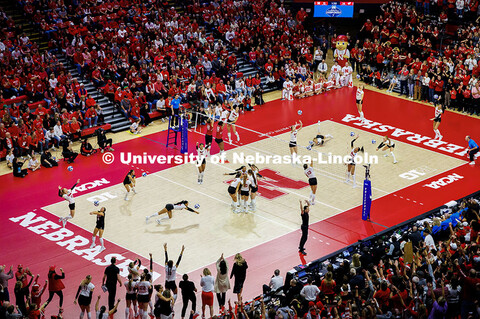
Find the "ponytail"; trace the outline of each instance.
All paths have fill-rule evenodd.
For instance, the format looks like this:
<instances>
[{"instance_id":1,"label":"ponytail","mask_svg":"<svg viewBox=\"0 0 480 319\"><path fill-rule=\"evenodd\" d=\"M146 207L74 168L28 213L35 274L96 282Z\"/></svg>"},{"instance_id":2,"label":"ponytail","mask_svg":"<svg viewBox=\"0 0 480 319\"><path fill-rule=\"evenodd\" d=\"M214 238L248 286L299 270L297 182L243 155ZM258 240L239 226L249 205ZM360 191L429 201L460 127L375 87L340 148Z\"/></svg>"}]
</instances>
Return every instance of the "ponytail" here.
<instances>
[{"instance_id":1,"label":"ponytail","mask_svg":"<svg viewBox=\"0 0 480 319\"><path fill-rule=\"evenodd\" d=\"M101 308L97 319L102 319L103 317L103 315L106 311L106 307L104 306L101 307Z\"/></svg>"},{"instance_id":2,"label":"ponytail","mask_svg":"<svg viewBox=\"0 0 480 319\"><path fill-rule=\"evenodd\" d=\"M183 200L179 202L174 204L175 205L180 205L188 203L188 201L187 200Z\"/></svg>"}]
</instances>

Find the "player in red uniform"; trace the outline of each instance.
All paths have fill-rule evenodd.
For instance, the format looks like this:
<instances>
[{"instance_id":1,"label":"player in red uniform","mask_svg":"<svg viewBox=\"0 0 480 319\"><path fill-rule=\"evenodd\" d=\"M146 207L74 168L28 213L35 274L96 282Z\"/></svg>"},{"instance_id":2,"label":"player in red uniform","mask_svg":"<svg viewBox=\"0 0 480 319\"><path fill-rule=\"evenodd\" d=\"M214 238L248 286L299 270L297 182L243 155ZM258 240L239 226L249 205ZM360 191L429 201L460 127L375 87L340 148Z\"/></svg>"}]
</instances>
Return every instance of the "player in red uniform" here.
<instances>
[{"instance_id":1,"label":"player in red uniform","mask_svg":"<svg viewBox=\"0 0 480 319\"><path fill-rule=\"evenodd\" d=\"M215 141L219 147L220 149L220 153L221 155L224 151L224 146L223 135L224 125L223 121L219 121L216 128L216 134Z\"/></svg>"},{"instance_id":2,"label":"player in red uniform","mask_svg":"<svg viewBox=\"0 0 480 319\"><path fill-rule=\"evenodd\" d=\"M211 145L213 138L213 128L214 130L213 122L211 118L208 118L206 121L206 126L205 141L205 145Z\"/></svg>"}]
</instances>

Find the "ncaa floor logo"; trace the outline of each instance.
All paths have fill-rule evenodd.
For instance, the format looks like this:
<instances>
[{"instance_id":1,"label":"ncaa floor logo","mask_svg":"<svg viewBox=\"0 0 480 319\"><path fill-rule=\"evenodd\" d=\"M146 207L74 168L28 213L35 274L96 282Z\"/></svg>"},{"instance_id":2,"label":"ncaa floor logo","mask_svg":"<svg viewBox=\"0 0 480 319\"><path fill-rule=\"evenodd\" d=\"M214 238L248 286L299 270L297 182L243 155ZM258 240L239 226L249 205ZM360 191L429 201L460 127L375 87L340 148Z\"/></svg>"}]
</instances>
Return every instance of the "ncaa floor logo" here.
<instances>
[{"instance_id":1,"label":"ncaa floor logo","mask_svg":"<svg viewBox=\"0 0 480 319\"><path fill-rule=\"evenodd\" d=\"M428 187L434 189L438 189L441 187L446 186L456 181L464 178L464 177L455 173L441 178L436 181L423 185L423 187Z\"/></svg>"}]
</instances>

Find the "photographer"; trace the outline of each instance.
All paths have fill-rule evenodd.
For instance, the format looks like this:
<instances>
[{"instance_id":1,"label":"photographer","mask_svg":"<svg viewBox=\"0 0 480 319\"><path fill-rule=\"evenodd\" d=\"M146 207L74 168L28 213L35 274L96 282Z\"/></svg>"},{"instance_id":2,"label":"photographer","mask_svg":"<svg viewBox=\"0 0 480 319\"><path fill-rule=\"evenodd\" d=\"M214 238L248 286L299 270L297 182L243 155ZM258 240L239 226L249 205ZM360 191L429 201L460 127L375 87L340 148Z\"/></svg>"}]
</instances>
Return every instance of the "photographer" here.
<instances>
[{"instance_id":1,"label":"photographer","mask_svg":"<svg viewBox=\"0 0 480 319\"><path fill-rule=\"evenodd\" d=\"M61 145L63 148L62 154L65 160L69 163L73 163L76 158L78 155L78 153L74 152L72 146L72 141L68 139L64 140L63 140Z\"/></svg>"},{"instance_id":2,"label":"photographer","mask_svg":"<svg viewBox=\"0 0 480 319\"><path fill-rule=\"evenodd\" d=\"M114 149L112 147L113 142L111 138L107 139L105 131L101 128L100 128L96 130L95 133L97 137L97 142L101 150L101 154L102 153L106 150L110 151L114 151Z\"/></svg>"}]
</instances>

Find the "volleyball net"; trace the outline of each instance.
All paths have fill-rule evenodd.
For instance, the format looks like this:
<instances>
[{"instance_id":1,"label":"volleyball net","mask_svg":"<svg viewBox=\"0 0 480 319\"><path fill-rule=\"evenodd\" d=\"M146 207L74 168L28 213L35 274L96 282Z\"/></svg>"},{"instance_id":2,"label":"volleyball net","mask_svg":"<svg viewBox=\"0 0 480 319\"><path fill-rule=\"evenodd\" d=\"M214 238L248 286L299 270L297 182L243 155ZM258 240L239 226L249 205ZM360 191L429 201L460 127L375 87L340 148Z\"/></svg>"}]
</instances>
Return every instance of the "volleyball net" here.
<instances>
[{"instance_id":1,"label":"volleyball net","mask_svg":"<svg viewBox=\"0 0 480 319\"><path fill-rule=\"evenodd\" d=\"M283 171L286 164L290 167L302 167L305 162L312 162L314 171L318 174L337 181L345 182L347 168L345 164L350 157L352 135L349 131L344 134L330 138L330 130L334 130L335 122L326 121L302 127L297 136L297 151L294 159L289 148L291 127L284 127L268 132L260 132L247 127L235 124L235 128L241 140L237 141L237 135L232 132L228 136L227 127L224 128L223 138L226 150L230 153L228 157L229 161L243 164L242 159L258 166L267 166L272 169ZM209 117L198 113L192 116L191 131L204 135L207 127L202 123ZM321 134L325 139L324 146L316 146L312 140ZM372 159L366 154L359 157L356 162L367 165ZM212 118L215 122L214 129L218 123L217 119ZM212 154L216 153L215 147ZM215 137L215 129L212 137Z\"/></svg>"}]
</instances>

